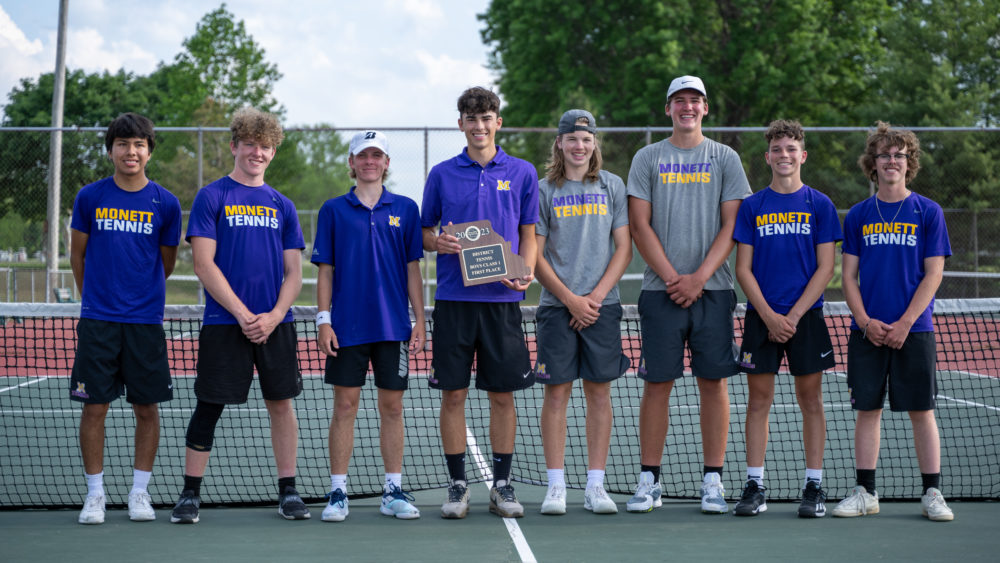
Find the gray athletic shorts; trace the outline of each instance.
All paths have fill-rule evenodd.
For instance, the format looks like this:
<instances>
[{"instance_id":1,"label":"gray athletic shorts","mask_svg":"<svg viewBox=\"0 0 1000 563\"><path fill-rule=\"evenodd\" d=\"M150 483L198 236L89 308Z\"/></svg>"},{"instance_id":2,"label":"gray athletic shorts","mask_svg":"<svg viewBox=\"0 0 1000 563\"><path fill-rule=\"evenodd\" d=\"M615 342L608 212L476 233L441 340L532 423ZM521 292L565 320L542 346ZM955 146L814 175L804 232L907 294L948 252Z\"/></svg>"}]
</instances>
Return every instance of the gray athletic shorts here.
<instances>
[{"instance_id":1,"label":"gray athletic shorts","mask_svg":"<svg viewBox=\"0 0 1000 563\"><path fill-rule=\"evenodd\" d=\"M738 350L734 341L734 314L736 302L735 290L708 290L688 308L682 308L671 300L666 291L654 290L643 290L638 302L642 341L640 365L638 371L639 377L648 382L669 382L682 377L684 373L684 351L686 342L691 352L691 367L694 375L706 379L722 379L739 373L735 358Z\"/></svg>"},{"instance_id":2,"label":"gray athletic shorts","mask_svg":"<svg viewBox=\"0 0 1000 563\"><path fill-rule=\"evenodd\" d=\"M630 361L622 352L620 324L623 310L619 303L601 306L598 321L579 332L568 326L572 317L566 307L556 306L542 306L537 309L536 318L537 343L538 349L535 375L537 382L544 384L559 384L581 379L598 383L608 382L618 378L628 369Z\"/></svg>"}]
</instances>

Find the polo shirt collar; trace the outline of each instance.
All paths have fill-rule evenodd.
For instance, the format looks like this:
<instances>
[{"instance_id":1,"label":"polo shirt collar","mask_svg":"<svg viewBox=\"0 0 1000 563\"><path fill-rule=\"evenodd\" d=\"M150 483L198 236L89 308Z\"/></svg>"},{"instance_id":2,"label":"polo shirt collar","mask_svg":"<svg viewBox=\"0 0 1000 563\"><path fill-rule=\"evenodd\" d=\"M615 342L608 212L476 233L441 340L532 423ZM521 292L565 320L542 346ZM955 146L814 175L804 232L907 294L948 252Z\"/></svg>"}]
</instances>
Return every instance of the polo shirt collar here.
<instances>
[{"instance_id":1,"label":"polo shirt collar","mask_svg":"<svg viewBox=\"0 0 1000 563\"><path fill-rule=\"evenodd\" d=\"M468 147L464 147L459 157L460 165L467 166L478 165L478 162L472 159L468 155ZM503 164L506 159L509 158L499 145L495 145L497 152L493 159L488 164L492 164L499 165Z\"/></svg>"},{"instance_id":2,"label":"polo shirt collar","mask_svg":"<svg viewBox=\"0 0 1000 563\"><path fill-rule=\"evenodd\" d=\"M382 205L389 205L395 200L395 195L388 191L383 184L382 189L382 193L375 206L376 208ZM353 205L364 207L364 206L358 197L355 192L357 185L351 187L346 196L347 201Z\"/></svg>"}]
</instances>

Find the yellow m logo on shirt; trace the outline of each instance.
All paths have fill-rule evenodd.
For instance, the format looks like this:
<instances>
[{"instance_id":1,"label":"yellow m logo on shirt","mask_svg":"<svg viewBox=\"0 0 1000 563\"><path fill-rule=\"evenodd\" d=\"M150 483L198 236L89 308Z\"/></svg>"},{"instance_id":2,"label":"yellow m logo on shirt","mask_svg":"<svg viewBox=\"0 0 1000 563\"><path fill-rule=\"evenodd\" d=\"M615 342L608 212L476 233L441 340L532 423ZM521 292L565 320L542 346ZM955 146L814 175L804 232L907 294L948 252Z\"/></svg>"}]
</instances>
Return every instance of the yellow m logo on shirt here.
<instances>
[{"instance_id":1,"label":"yellow m logo on shirt","mask_svg":"<svg viewBox=\"0 0 1000 563\"><path fill-rule=\"evenodd\" d=\"M497 180L497 190L500 191L509 191L510 189L510 182L509 180L505 181L501 180Z\"/></svg>"},{"instance_id":2,"label":"yellow m logo on shirt","mask_svg":"<svg viewBox=\"0 0 1000 563\"><path fill-rule=\"evenodd\" d=\"M400 227L400 218L399 216L395 216L389 215L388 220L390 226L399 227Z\"/></svg>"}]
</instances>

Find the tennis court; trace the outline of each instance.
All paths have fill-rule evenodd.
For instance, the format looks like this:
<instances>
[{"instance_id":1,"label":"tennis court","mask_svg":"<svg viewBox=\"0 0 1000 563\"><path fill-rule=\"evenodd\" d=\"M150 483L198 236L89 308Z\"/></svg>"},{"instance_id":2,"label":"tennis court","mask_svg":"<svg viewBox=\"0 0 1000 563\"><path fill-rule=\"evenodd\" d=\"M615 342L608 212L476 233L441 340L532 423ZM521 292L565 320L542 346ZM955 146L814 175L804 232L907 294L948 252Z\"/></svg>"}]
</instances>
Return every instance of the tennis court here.
<instances>
[{"instance_id":1,"label":"tennis court","mask_svg":"<svg viewBox=\"0 0 1000 563\"><path fill-rule=\"evenodd\" d=\"M777 501L798 499L803 463L798 409L790 376L778 376L767 463L770 512L753 520L701 516L694 501L702 478L697 390L692 380L678 383L671 401L671 428L664 457L665 493L674 500L650 515L625 514L624 502L634 486L638 455L637 422L641 383L634 373L639 354L638 313L630 306L623 322L624 346L634 368L614 384L615 418L606 485L619 503L622 515L601 519L599 537L590 531L596 516L582 511L582 491L570 491L570 514L560 519L536 514L544 493L545 467L538 427L542 394L541 385L518 394L519 430L513 473L528 515L513 527L486 512L487 490L484 484L472 485L474 512L466 522L446 522L437 517L447 479L437 427L439 393L426 387L429 354L417 354L411 366L412 380L406 400L407 454L404 463L404 488L413 491L424 516L415 523L395 522L379 515L375 505L382 481L374 391L369 385L363 393L349 484L353 513L346 523L331 525L317 520L329 482L326 435L332 408L332 390L322 382L322 362L313 342L312 308L296 308L305 391L296 401L300 430L298 489L315 508L312 523L285 523L275 514L275 483L265 409L255 389L248 404L225 410L202 495L204 505L223 507L206 511L198 527L167 526L167 511L141 535L132 527L122 529L142 547L147 542L219 542L220 533L234 555L245 549L249 557L271 553L268 541L297 543L348 536L362 548L384 542L386 533L402 535L406 559L530 560L517 547L523 539L538 560L589 560L648 557L701 558L707 549L719 550L718 534L733 534L740 544L754 545L763 536L780 537L789 557L801 558L819 546L852 545L867 534L891 534L893 524L911 541L875 542L893 551L913 544L913 525L919 524L919 479L906 414L885 412L878 490L882 498L907 501L884 504L879 517L819 523L794 519L796 505ZM75 524L76 511L86 493L77 439L80 406L66 399L79 306L0 305L4 345L0 371L0 471L4 472L0 517L6 530L19 530L24 519L63 537L89 542L130 524L124 511L112 512L99 532ZM955 301L938 301L938 416L942 439L942 471L947 498L981 501L956 503L956 521L934 530L969 547L997 542L979 527L994 519L1000 490L1000 300ZM194 402L192 389L201 308L170 306L166 326L175 382L175 400L161 406L161 444L150 492L157 507L171 507L183 482L183 436ZM845 496L853 485L853 415L845 392L846 306L829 302L826 312L838 343L838 367L823 377L828 431L823 484L832 500ZM113 403L107 422L105 481L110 506L123 507L130 486L133 416L127 402ZM743 424L746 401L745 377L731 378L731 428L724 482L732 502L738 497L744 461ZM486 394L472 390L467 412L470 477L489 479ZM578 389L569 408L566 466L568 486L580 489L585 483L584 400ZM533 352L533 309L525 307L525 329ZM335 552L366 560L365 553L337 542ZM35 528L16 534L30 547ZM65 507L69 510L23 511L23 507L48 508ZM843 542L826 536L844 533ZM736 318L738 336L743 317Z\"/></svg>"}]
</instances>

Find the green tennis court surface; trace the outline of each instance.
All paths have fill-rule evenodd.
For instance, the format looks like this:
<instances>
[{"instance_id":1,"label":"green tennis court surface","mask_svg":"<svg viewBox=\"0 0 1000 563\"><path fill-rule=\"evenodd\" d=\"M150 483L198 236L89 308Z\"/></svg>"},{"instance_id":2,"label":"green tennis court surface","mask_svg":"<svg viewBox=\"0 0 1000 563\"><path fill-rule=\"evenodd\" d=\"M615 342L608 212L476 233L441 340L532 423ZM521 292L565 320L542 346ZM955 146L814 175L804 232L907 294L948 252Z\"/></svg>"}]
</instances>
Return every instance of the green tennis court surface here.
<instances>
[{"instance_id":1,"label":"green tennis court surface","mask_svg":"<svg viewBox=\"0 0 1000 563\"><path fill-rule=\"evenodd\" d=\"M75 348L74 306L1 305L3 354L0 358L0 466L0 508L79 506L85 494L77 437L80 404L68 400L69 373ZM944 492L949 499L1000 499L1000 377L1000 300L941 301L937 305L939 390L937 414L941 431ZM205 504L249 505L275 503L275 482L266 411L255 387L248 404L225 409L202 494ZM192 388L201 308L167 307L167 327L176 399L161 406L162 436L151 493L155 505L172 506L182 482L183 437L194 403ZM306 499L317 503L330 485L326 435L332 406L332 389L322 383L322 360L315 346L311 307L295 310L305 391L295 402L300 428L298 487ZM447 480L438 431L439 393L426 387L430 352L419 353L411 362L411 385L406 397L407 453L404 462L404 489L415 491L445 487ZM827 316L837 344L838 367L824 376L828 436L824 464L824 484L831 498L841 498L853 487L853 415L848 402L844 377L848 317L843 303L827 303ZM680 499L696 497L701 479L701 451L696 384L689 377L677 384L670 403L671 428L663 460L667 496ZM790 375L778 376L766 470L769 499L798 499L803 470L800 419ZM642 386L633 369L614 384L615 418L606 485L610 492L630 493L635 485L638 459L637 418ZM919 479L906 415L885 412L878 482L880 495L887 499L918 499ZM362 395L349 486L352 496L375 495L381 490L383 472L378 447L378 422L374 390L369 384ZM110 504L123 506L130 485L133 417L126 401L113 403L106 427L105 481ZM513 472L518 483L542 484L546 479L539 426L542 388L538 385L517 394L519 425ZM743 423L746 401L745 375L730 378L731 422L724 483L731 495L738 495L744 464ZM488 407L485 394L473 389L468 406L470 478L480 480L489 476ZM578 388L569 409L566 467L569 487L585 485L584 399ZM626 307L622 345L636 366L639 358L638 318L634 307ZM534 350L533 308L524 308L528 348ZM737 338L741 333L742 316L736 317Z\"/></svg>"}]
</instances>

